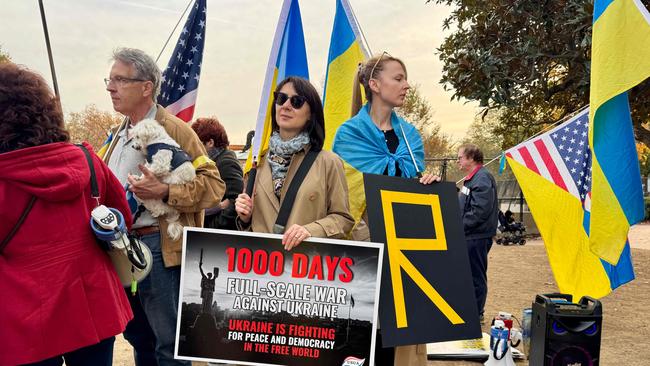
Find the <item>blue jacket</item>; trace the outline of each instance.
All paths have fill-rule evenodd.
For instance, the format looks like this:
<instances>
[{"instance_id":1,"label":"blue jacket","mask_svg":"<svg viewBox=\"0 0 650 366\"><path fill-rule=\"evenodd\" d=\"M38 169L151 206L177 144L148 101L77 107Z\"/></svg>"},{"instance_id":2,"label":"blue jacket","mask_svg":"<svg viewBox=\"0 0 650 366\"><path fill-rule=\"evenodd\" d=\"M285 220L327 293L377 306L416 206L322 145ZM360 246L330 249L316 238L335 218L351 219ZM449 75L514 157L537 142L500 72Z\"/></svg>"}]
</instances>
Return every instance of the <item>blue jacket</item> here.
<instances>
[{"instance_id":1,"label":"blue jacket","mask_svg":"<svg viewBox=\"0 0 650 366\"><path fill-rule=\"evenodd\" d=\"M482 166L471 178L466 180L463 187L459 193L459 202L462 215L462 221L466 239L475 239L490 238L496 235L496 231L498 222L498 202L496 182L492 175Z\"/></svg>"}]
</instances>

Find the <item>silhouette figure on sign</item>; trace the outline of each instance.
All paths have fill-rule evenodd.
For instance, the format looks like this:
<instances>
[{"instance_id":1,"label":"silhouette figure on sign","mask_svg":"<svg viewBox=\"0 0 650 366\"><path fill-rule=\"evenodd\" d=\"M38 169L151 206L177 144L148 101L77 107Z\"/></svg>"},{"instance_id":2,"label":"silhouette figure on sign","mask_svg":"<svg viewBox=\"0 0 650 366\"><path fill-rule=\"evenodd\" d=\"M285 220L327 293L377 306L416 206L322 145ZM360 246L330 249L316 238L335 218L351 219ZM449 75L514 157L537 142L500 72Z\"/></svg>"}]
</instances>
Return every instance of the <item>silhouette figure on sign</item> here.
<instances>
[{"instance_id":1,"label":"silhouette figure on sign","mask_svg":"<svg viewBox=\"0 0 650 366\"><path fill-rule=\"evenodd\" d=\"M201 249L199 266L200 272L202 276L201 283L202 312L210 315L213 301L213 296L215 289L215 281L218 276L219 267L214 267L213 272L206 275L203 271L202 267L203 261L203 249Z\"/></svg>"}]
</instances>

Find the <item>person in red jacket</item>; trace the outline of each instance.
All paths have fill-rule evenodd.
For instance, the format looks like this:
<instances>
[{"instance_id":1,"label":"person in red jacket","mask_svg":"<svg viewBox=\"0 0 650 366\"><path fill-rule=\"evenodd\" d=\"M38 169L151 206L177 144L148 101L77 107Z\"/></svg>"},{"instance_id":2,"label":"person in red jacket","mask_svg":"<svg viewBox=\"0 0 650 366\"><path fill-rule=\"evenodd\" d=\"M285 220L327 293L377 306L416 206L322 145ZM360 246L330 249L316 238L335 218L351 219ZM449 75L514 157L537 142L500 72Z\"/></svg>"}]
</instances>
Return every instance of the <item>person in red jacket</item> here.
<instances>
[{"instance_id":1,"label":"person in red jacket","mask_svg":"<svg viewBox=\"0 0 650 366\"><path fill-rule=\"evenodd\" d=\"M121 333L132 316L128 300L107 253L100 248L90 227L90 212L98 204L91 196L89 165L83 151L69 141L58 99L54 96L42 77L23 67L10 63L2 63L0 70L0 243L11 237L0 250L0 365L62 365L64 358L67 366L86 365L111 365L115 335ZM123 188L100 158L91 153L100 195L99 203L123 212L127 226L131 225L131 217ZM33 198L33 204L20 225L16 225ZM14 236L8 235L16 228ZM84 144L90 152L93 148Z\"/></svg>"}]
</instances>

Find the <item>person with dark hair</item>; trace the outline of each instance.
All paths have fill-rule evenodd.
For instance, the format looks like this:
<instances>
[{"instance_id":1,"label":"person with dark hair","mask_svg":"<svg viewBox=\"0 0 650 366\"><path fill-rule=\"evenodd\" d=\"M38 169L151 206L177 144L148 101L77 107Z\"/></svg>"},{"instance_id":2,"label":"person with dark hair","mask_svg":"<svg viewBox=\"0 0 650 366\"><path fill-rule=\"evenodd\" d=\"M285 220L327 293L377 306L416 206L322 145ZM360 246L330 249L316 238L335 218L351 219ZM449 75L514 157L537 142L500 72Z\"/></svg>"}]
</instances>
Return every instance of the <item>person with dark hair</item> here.
<instances>
[{"instance_id":1,"label":"person with dark hair","mask_svg":"<svg viewBox=\"0 0 650 366\"><path fill-rule=\"evenodd\" d=\"M498 224L498 204L497 189L495 179L483 166L483 152L474 144L465 144L458 149L458 163L460 168L465 174L463 185L459 193L459 201L473 281L479 316L482 323L484 322L484 310L487 294L487 279L488 253L491 248Z\"/></svg>"},{"instance_id":2,"label":"person with dark hair","mask_svg":"<svg viewBox=\"0 0 650 366\"><path fill-rule=\"evenodd\" d=\"M402 106L410 86L407 80L407 73L404 63L399 59L385 53L375 56L360 65L353 88L352 118L339 127L333 143L333 151L354 168L363 173L379 174L407 178L418 178L421 184L430 184L440 179L430 174L424 174L424 150L421 136L415 127L397 115L394 109ZM375 358L377 365L426 365L426 348L424 344L391 348L383 348L379 334ZM352 237L357 240L370 240L367 224L367 213L364 208L362 217L352 233ZM362 107L359 83L363 87L368 103Z\"/></svg>"},{"instance_id":3,"label":"person with dark hair","mask_svg":"<svg viewBox=\"0 0 650 366\"><path fill-rule=\"evenodd\" d=\"M61 365L65 359L66 365L112 365L114 337L123 331L132 314L127 297L108 255L98 244L89 223L91 211L100 203L123 212L126 226L131 226L131 216L122 186L88 144L83 144L90 153L100 194L97 200L91 197L90 172L87 158L81 148L70 143L58 99L53 94L42 77L23 67L10 63L1 63L0 69L0 197L0 292L4 298L0 302L0 343L4 351L0 352L0 365Z\"/></svg>"},{"instance_id":4,"label":"person with dark hair","mask_svg":"<svg viewBox=\"0 0 650 366\"><path fill-rule=\"evenodd\" d=\"M268 152L261 159L257 169L253 198L245 193L240 194L236 201L237 223L240 230L250 230L257 232L283 234L283 245L286 250L290 250L309 237L342 238L352 229L353 220L349 212L348 192L343 165L339 157L328 151L322 150L325 135L323 109L320 97L309 81L296 77L288 77L277 86L271 111L272 129ZM295 175L307 154L317 154L304 179L300 184L285 227L275 225L284 199Z\"/></svg>"},{"instance_id":5,"label":"person with dark hair","mask_svg":"<svg viewBox=\"0 0 650 366\"><path fill-rule=\"evenodd\" d=\"M205 147L211 160L215 162L220 174L226 185L226 190L220 204L212 208L206 210L206 215L204 221L204 227L222 229L237 230L235 222L237 216L234 206L234 202L237 197L243 190L243 171L241 165L234 152L228 149L229 142L227 134L222 124L215 118L198 118L191 126Z\"/></svg>"},{"instance_id":6,"label":"person with dark hair","mask_svg":"<svg viewBox=\"0 0 650 366\"><path fill-rule=\"evenodd\" d=\"M154 59L141 50L130 48L119 48L113 52L113 61L108 78L104 79L106 90L110 95L114 110L125 116L122 124L112 130L110 142L104 147L102 157L121 183L128 186L129 191L142 200L161 200L180 212L179 222L182 226L199 227L203 226L204 210L218 205L226 188L214 163L206 155L205 147L188 124L170 113L155 102L160 91L161 75ZM129 296L134 315L123 335L133 347L136 366L155 364L159 366L190 365L189 361L174 359L174 351L178 310L183 237L173 239L168 235L160 235L166 232L169 224L164 215L153 217L150 211L146 209L134 218L133 231L152 250L153 260L151 273L140 283L136 296ZM163 127L165 131L190 157L196 173L192 181L182 184L164 184L145 165L146 157L134 147L133 128L145 119L153 119Z\"/></svg>"}]
</instances>

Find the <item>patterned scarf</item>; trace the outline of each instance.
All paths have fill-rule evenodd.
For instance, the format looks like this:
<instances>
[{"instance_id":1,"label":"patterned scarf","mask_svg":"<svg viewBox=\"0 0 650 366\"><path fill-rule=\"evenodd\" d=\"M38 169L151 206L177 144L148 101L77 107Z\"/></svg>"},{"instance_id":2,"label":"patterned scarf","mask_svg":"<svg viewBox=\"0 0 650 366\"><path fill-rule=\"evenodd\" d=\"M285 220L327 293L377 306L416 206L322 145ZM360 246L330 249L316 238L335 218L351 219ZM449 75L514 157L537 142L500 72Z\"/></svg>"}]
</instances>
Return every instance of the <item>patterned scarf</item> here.
<instances>
[{"instance_id":1,"label":"patterned scarf","mask_svg":"<svg viewBox=\"0 0 650 366\"><path fill-rule=\"evenodd\" d=\"M291 139L284 142L277 131L274 131L269 141L269 152L268 161L271 167L274 192L279 199L280 195L286 176L293 155L304 148L310 141L308 134L306 132L302 132Z\"/></svg>"},{"instance_id":2,"label":"patterned scarf","mask_svg":"<svg viewBox=\"0 0 650 366\"><path fill-rule=\"evenodd\" d=\"M224 151L224 148L222 147L218 148L212 147L207 151L210 159L216 163L216 160L219 155Z\"/></svg>"}]
</instances>

